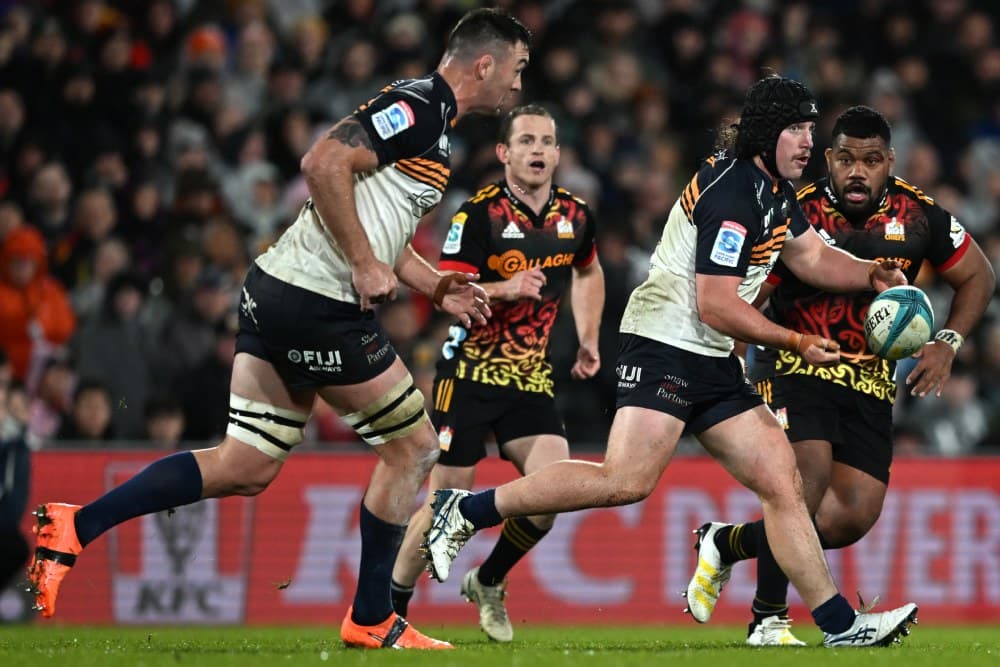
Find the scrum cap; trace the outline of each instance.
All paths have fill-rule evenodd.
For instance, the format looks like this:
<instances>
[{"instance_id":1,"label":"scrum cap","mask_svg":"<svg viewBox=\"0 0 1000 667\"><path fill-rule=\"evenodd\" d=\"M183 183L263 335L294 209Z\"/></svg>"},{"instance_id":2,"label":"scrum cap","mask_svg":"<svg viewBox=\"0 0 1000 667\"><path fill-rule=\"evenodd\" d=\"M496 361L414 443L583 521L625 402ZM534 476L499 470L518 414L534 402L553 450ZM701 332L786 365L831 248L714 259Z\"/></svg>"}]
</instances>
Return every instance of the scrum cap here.
<instances>
[{"instance_id":1,"label":"scrum cap","mask_svg":"<svg viewBox=\"0 0 1000 667\"><path fill-rule=\"evenodd\" d=\"M749 159L759 154L763 157L766 166L773 175L778 176L774 155L778 137L785 128L793 123L814 120L819 117L817 101L807 87L798 81L778 76L771 76L760 80L749 89L744 101L735 150L737 158Z\"/></svg>"}]
</instances>

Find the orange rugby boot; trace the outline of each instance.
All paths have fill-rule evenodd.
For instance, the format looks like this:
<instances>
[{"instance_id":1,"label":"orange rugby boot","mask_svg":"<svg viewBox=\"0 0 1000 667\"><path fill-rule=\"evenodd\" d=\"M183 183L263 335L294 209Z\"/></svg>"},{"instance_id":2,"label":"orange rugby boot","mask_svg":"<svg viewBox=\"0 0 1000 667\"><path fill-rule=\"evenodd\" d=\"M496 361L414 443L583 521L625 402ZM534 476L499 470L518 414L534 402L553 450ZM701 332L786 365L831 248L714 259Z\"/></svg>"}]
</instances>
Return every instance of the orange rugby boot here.
<instances>
[{"instance_id":1,"label":"orange rugby boot","mask_svg":"<svg viewBox=\"0 0 1000 667\"><path fill-rule=\"evenodd\" d=\"M35 596L34 610L40 612L47 618L54 616L56 600L61 582L76 561L76 557L83 550L76 535L75 524L75 515L81 506L61 503L47 503L37 507L33 513L38 520L32 530L37 536L35 553L28 571L30 590Z\"/></svg>"},{"instance_id":2,"label":"orange rugby boot","mask_svg":"<svg viewBox=\"0 0 1000 667\"><path fill-rule=\"evenodd\" d=\"M394 612L382 623L372 626L360 626L351 619L353 607L348 610L341 627L341 638L346 647L377 649L381 648L402 649L454 649L452 644L425 636L410 625L405 619Z\"/></svg>"}]
</instances>

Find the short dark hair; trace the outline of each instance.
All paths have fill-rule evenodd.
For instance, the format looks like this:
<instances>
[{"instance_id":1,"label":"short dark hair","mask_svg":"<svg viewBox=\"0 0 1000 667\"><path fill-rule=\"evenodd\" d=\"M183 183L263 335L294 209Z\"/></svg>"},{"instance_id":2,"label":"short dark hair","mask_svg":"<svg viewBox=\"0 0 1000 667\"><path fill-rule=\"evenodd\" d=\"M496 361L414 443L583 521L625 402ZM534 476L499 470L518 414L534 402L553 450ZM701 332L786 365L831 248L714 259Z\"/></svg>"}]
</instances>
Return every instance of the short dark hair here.
<instances>
[{"instance_id":1,"label":"short dark hair","mask_svg":"<svg viewBox=\"0 0 1000 667\"><path fill-rule=\"evenodd\" d=\"M497 51L500 44L512 46L520 42L530 46L531 40L531 33L521 22L505 10L496 8L482 8L467 12L458 22L452 30L447 41L446 53L464 59L473 58L484 50Z\"/></svg>"},{"instance_id":2,"label":"short dark hair","mask_svg":"<svg viewBox=\"0 0 1000 667\"><path fill-rule=\"evenodd\" d=\"M502 119L500 124L498 141L505 144L509 144L511 136L513 123L516 118L521 116L530 115L540 116L552 119L555 124L552 114L544 107L538 104L529 104L516 107L510 110ZM558 143L558 131L556 137Z\"/></svg>"},{"instance_id":3,"label":"short dark hair","mask_svg":"<svg viewBox=\"0 0 1000 667\"><path fill-rule=\"evenodd\" d=\"M832 138L835 142L837 137L842 134L846 136L862 139L880 137L885 141L887 145L891 143L891 125L882 112L867 106L859 105L848 108L836 118L832 131Z\"/></svg>"}]
</instances>

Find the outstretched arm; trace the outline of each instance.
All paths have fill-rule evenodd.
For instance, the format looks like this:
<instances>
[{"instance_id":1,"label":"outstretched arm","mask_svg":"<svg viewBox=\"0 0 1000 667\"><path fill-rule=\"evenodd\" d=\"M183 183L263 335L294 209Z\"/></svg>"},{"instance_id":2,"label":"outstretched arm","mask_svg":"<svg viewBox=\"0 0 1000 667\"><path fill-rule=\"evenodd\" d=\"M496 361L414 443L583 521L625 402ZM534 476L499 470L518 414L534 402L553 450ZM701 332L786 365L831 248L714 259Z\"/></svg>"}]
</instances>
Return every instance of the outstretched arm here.
<instances>
[{"instance_id":1,"label":"outstretched arm","mask_svg":"<svg viewBox=\"0 0 1000 667\"><path fill-rule=\"evenodd\" d=\"M781 258L788 268L802 281L826 291L837 292L848 292L874 290L880 292L892 286L906 284L906 279L895 262L875 262L861 259L849 253L826 244L812 227L804 233L786 241Z\"/></svg>"}]
</instances>

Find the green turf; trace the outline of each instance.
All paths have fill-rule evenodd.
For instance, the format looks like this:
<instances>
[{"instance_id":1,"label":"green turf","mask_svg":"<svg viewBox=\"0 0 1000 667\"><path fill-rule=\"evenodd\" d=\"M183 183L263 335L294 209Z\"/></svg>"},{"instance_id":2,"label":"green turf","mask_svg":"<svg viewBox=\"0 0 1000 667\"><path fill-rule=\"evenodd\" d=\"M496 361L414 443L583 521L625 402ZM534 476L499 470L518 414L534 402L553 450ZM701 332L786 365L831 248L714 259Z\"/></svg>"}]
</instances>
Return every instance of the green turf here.
<instances>
[{"instance_id":1,"label":"green turf","mask_svg":"<svg viewBox=\"0 0 1000 667\"><path fill-rule=\"evenodd\" d=\"M916 627L903 645L879 649L842 649L834 651L817 646L793 649L752 649L742 645L740 627L667 627L663 628L579 627L518 628L514 644L499 645L488 642L476 628L426 628L431 635L453 641L459 649L452 652L351 651L342 647L335 631L313 628L88 628L34 625L25 627L0 627L0 666L77 667L124 665L135 667L170 665L256 667L260 665L377 665L388 664L478 667L533 667L537 665L579 667L674 665L798 667L900 665L908 667L966 667L976 665L1000 666L1000 627ZM815 643L821 639L817 630L807 627L797 630L803 640Z\"/></svg>"}]
</instances>

